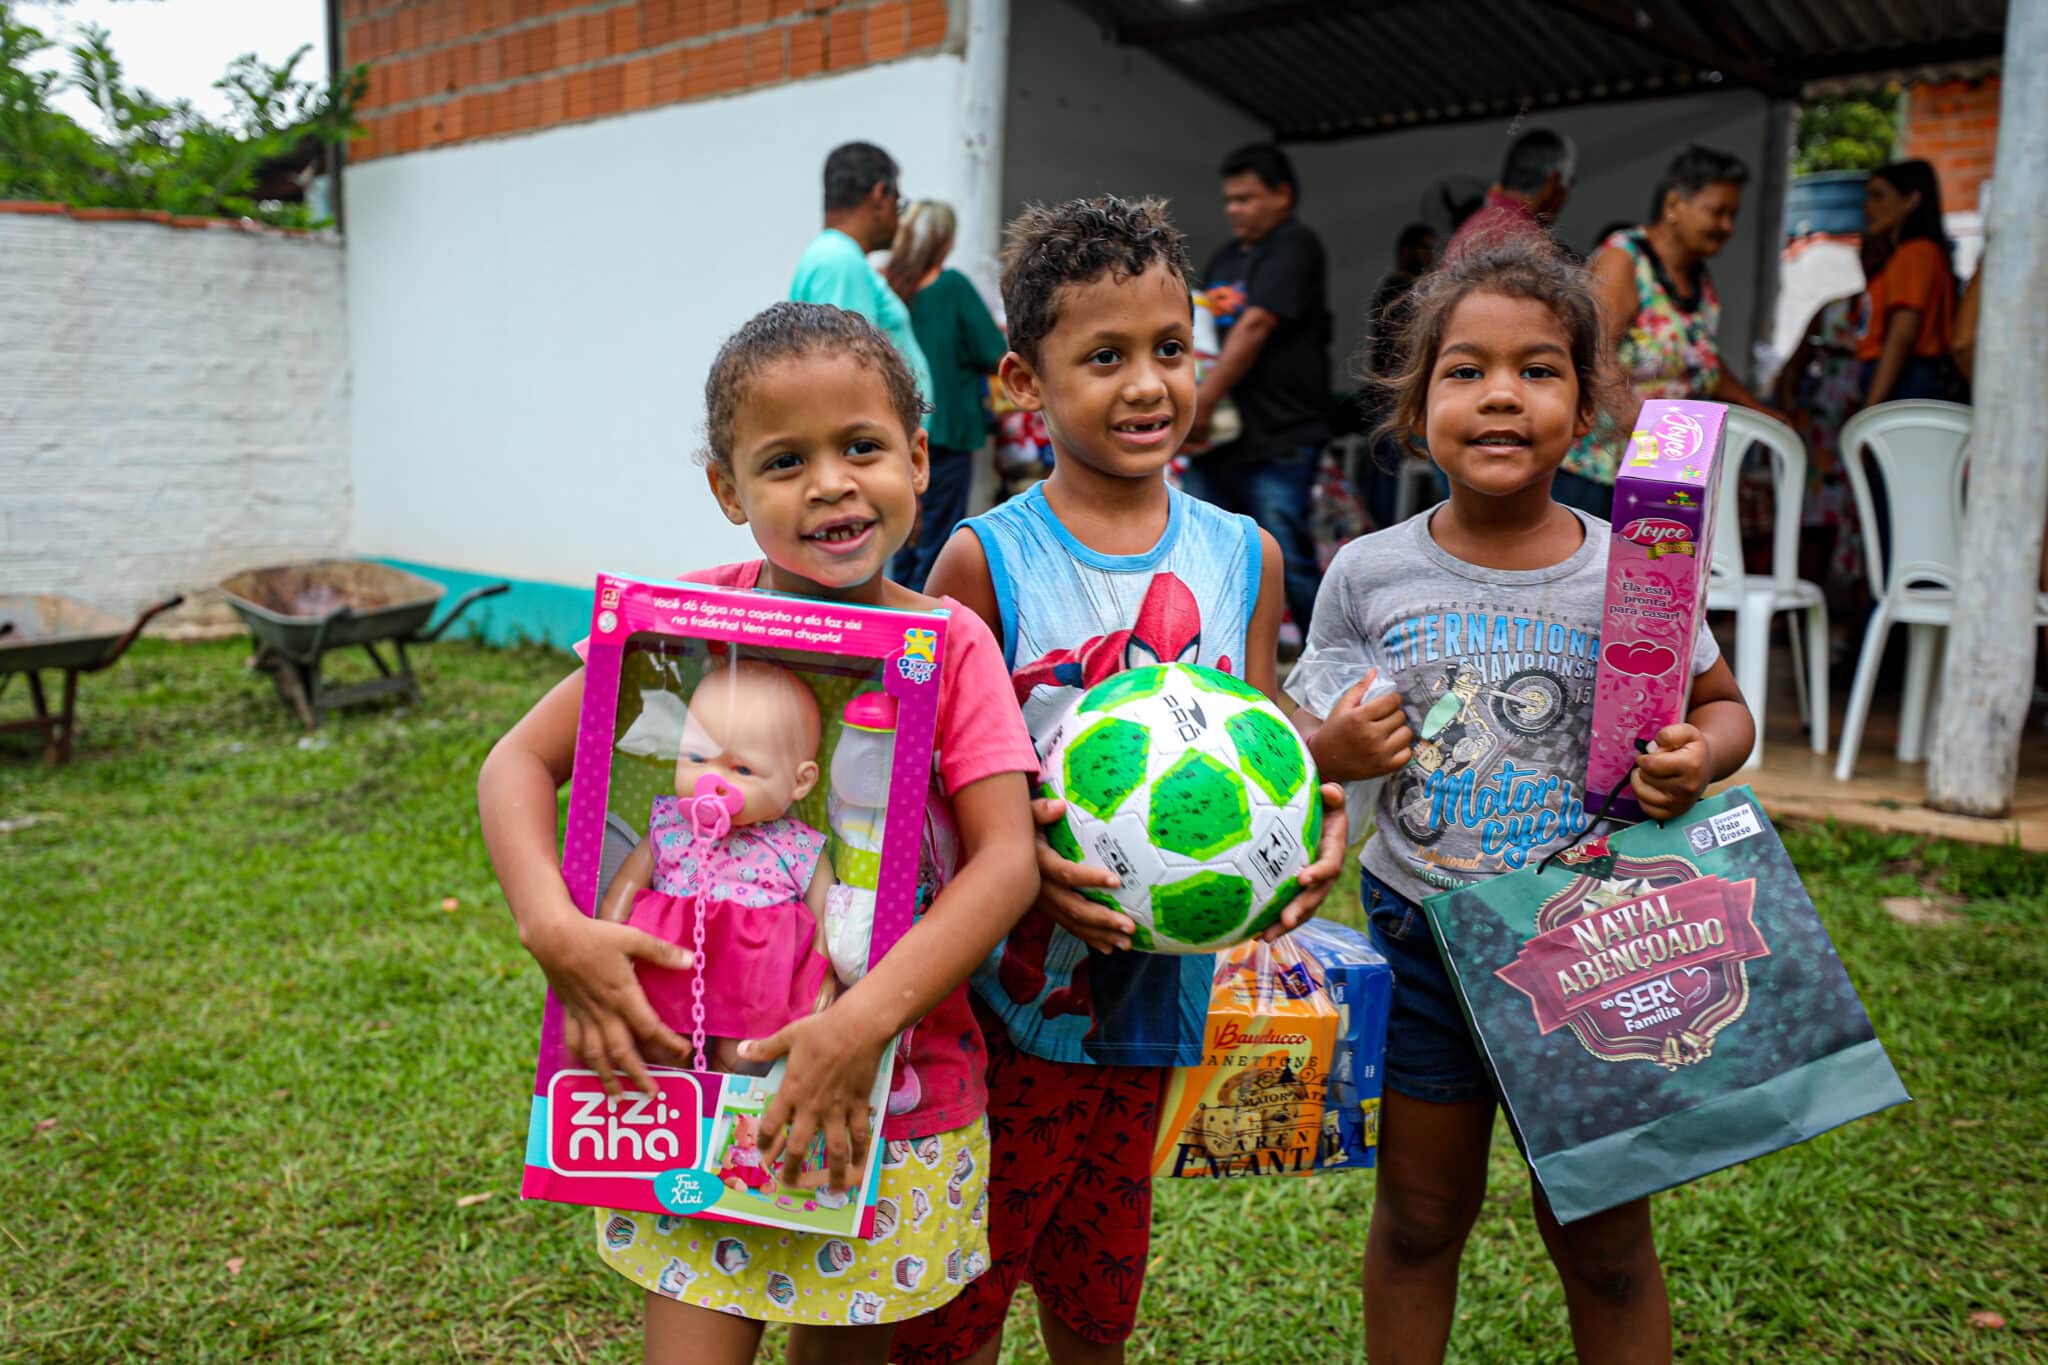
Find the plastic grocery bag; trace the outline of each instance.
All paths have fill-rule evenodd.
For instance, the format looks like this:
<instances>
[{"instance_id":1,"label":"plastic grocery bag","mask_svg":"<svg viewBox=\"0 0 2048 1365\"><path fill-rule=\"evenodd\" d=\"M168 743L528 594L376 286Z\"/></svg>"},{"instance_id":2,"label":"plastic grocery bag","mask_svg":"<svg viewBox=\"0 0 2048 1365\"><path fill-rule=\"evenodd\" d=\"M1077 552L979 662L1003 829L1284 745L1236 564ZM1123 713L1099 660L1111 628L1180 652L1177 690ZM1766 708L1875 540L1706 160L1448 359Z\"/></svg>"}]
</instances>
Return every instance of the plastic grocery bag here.
<instances>
[{"instance_id":1,"label":"plastic grocery bag","mask_svg":"<svg viewBox=\"0 0 2048 1365\"><path fill-rule=\"evenodd\" d=\"M1785 1147L1909 1099L1787 854L1751 790L1742 786L1701 802L1678 821L1640 824L1568 851L1553 860L1428 899L1428 919L1481 1052L1486 1058L1534 1172L1560 1222L1569 1222Z\"/></svg>"}]
</instances>

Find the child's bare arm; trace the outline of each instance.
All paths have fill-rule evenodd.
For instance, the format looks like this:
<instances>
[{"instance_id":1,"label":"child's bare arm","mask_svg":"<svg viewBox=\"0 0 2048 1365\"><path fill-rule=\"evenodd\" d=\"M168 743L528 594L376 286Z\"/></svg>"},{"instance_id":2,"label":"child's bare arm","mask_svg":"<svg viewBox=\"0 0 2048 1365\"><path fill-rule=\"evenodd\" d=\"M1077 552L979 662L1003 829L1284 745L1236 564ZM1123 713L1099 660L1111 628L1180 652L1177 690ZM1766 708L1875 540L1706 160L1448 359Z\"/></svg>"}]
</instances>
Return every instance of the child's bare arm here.
<instances>
[{"instance_id":1,"label":"child's bare arm","mask_svg":"<svg viewBox=\"0 0 2048 1365\"><path fill-rule=\"evenodd\" d=\"M1062 859L1042 836L1035 843L1040 888L1035 908L1099 952L1129 947L1129 936L1136 924L1126 916L1084 897L1083 890L1116 888L1119 879L1107 870ZM957 532L942 551L927 582L926 593L935 596L951 596L980 616L997 640L1003 639L1004 628L986 556L977 535L965 529ZM1050 825L1064 814L1064 803L1041 799L1031 803L1037 825Z\"/></svg>"},{"instance_id":2,"label":"child's bare arm","mask_svg":"<svg viewBox=\"0 0 2048 1365\"><path fill-rule=\"evenodd\" d=\"M1278 672L1277 646L1284 601L1284 559L1276 539L1262 528L1259 533L1261 564L1260 589L1246 633L1245 679L1286 712L1292 705L1281 693ZM1326 808L1322 838L1310 865L1296 876L1301 892L1283 909L1279 921L1263 935L1269 940L1291 931L1314 916L1340 874L1348 841L1348 818L1341 786L1324 785L1319 792ZM1297 624L1306 636L1308 622Z\"/></svg>"},{"instance_id":3,"label":"child's bare arm","mask_svg":"<svg viewBox=\"0 0 2048 1365\"><path fill-rule=\"evenodd\" d=\"M1740 770L1755 741L1754 722L1725 658L1694 680L1691 704L1686 721L1663 728L1655 738L1655 750L1638 755L1631 779L1633 794L1646 815L1655 820L1673 819L1691 808L1711 783Z\"/></svg>"},{"instance_id":4,"label":"child's bare arm","mask_svg":"<svg viewBox=\"0 0 2048 1365\"><path fill-rule=\"evenodd\" d=\"M1276 539L1262 528L1259 532L1261 565L1260 588L1246 633L1245 679L1286 711L1288 703L1282 699L1278 680L1277 647L1285 601L1284 584L1284 560ZM1298 622L1297 626L1306 637L1308 622Z\"/></svg>"},{"instance_id":5,"label":"child's bare arm","mask_svg":"<svg viewBox=\"0 0 2048 1365\"><path fill-rule=\"evenodd\" d=\"M1002 641L1004 628L992 576L978 535L964 527L957 530L942 549L927 580L925 594L932 597L950 596L982 618L997 641Z\"/></svg>"},{"instance_id":6,"label":"child's bare arm","mask_svg":"<svg viewBox=\"0 0 2048 1365\"><path fill-rule=\"evenodd\" d=\"M819 928L819 941L822 946L826 909L829 893L836 881L829 850L820 857L812 879L805 893L804 900Z\"/></svg>"},{"instance_id":7,"label":"child's bare arm","mask_svg":"<svg viewBox=\"0 0 2048 1365\"><path fill-rule=\"evenodd\" d=\"M478 776L478 803L484 838L523 944L541 967L564 1012L564 1040L570 1051L597 1072L606 1088L616 1094L620 1072L651 1095L657 1091L646 1071L639 1045L651 1042L676 1057L687 1056L688 1043L660 1022L641 991L631 963L635 957L673 968L689 965L689 954L639 930L587 918L571 899L556 862L558 790L571 774L584 677L580 669L552 690L495 745Z\"/></svg>"},{"instance_id":8,"label":"child's bare arm","mask_svg":"<svg viewBox=\"0 0 2048 1365\"><path fill-rule=\"evenodd\" d=\"M604 922L623 923L629 919L638 893L651 888L654 868L652 841L644 839L633 848L615 875L611 885L603 890L596 918Z\"/></svg>"},{"instance_id":9,"label":"child's bare arm","mask_svg":"<svg viewBox=\"0 0 2048 1365\"><path fill-rule=\"evenodd\" d=\"M573 768L574 738L582 700L583 672L579 669L551 690L494 745L479 774L478 795L483 834L496 872L523 936L528 926L563 908L576 913L562 882L555 856L559 788L569 780Z\"/></svg>"},{"instance_id":10,"label":"child's bare arm","mask_svg":"<svg viewBox=\"0 0 2048 1365\"><path fill-rule=\"evenodd\" d=\"M741 1056L758 1063L788 1055L786 1076L761 1121L763 1160L784 1162L784 1182L795 1180L798 1164L816 1134L824 1133L831 1189L845 1189L870 1140L867 1093L888 1040L927 1014L980 964L1031 903L1037 889L1028 793L1022 773L1003 773L968 784L952 797L961 840L962 864L930 909L861 981L846 991L827 1012L794 1022L770 1038L742 1043Z\"/></svg>"},{"instance_id":11,"label":"child's bare arm","mask_svg":"<svg viewBox=\"0 0 2048 1365\"><path fill-rule=\"evenodd\" d=\"M815 925L814 946L816 952L830 961L826 914L829 893L836 880L829 854L821 857L805 897L805 903L813 916ZM821 1011L834 1000L839 992L839 984L835 971L828 966L814 1008Z\"/></svg>"}]
</instances>

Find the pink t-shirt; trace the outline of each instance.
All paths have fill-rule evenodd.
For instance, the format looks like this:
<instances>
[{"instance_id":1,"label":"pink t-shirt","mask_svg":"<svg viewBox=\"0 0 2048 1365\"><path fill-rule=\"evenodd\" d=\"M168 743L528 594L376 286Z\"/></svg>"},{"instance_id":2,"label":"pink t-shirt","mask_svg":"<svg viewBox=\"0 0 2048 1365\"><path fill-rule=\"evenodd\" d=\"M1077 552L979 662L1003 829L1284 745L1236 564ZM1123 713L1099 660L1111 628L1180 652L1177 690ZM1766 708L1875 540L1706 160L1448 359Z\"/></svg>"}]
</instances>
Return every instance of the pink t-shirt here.
<instances>
[{"instance_id":1,"label":"pink t-shirt","mask_svg":"<svg viewBox=\"0 0 2048 1365\"><path fill-rule=\"evenodd\" d=\"M1008 772L1037 773L1037 757L1014 699L1000 646L979 616L952 598L943 599L950 612L936 718L933 801L946 801L963 788L984 778ZM882 1136L888 1140L909 1140L950 1131L984 1114L986 1049L962 981L913 1029L907 1065L916 1076L920 1096L912 1109L885 1118ZM762 561L723 565L685 575L685 581L743 589L757 587Z\"/></svg>"},{"instance_id":2,"label":"pink t-shirt","mask_svg":"<svg viewBox=\"0 0 2048 1365\"><path fill-rule=\"evenodd\" d=\"M1483 206L1462 223L1446 246L1442 258L1444 264L1450 264L1468 252L1484 250L1524 238L1542 239L1548 236L1546 227L1525 202L1496 189L1490 190Z\"/></svg>"}]
</instances>

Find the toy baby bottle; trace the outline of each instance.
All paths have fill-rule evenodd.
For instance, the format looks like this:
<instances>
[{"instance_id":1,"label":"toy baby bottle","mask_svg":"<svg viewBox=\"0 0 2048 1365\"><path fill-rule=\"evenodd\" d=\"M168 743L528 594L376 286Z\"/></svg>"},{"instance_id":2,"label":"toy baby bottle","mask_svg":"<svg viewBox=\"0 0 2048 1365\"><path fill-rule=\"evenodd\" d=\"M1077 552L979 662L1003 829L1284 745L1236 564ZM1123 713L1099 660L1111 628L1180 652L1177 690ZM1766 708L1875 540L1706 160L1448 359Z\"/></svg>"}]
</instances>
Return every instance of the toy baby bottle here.
<instances>
[{"instance_id":1,"label":"toy baby bottle","mask_svg":"<svg viewBox=\"0 0 2048 1365\"><path fill-rule=\"evenodd\" d=\"M828 892L825 911L826 948L837 977L849 987L867 974L897 724L897 702L883 693L864 693L848 702L831 762L827 812L835 883ZM896 1115L914 1109L921 1099L921 1085L909 1060L909 1033L902 1035L886 1111Z\"/></svg>"},{"instance_id":2,"label":"toy baby bottle","mask_svg":"<svg viewBox=\"0 0 2048 1365\"><path fill-rule=\"evenodd\" d=\"M828 896L826 910L827 949L837 977L850 986L867 972L895 740L897 701L883 693L871 692L854 697L844 708L841 731L831 759L827 813L835 883Z\"/></svg>"}]
</instances>

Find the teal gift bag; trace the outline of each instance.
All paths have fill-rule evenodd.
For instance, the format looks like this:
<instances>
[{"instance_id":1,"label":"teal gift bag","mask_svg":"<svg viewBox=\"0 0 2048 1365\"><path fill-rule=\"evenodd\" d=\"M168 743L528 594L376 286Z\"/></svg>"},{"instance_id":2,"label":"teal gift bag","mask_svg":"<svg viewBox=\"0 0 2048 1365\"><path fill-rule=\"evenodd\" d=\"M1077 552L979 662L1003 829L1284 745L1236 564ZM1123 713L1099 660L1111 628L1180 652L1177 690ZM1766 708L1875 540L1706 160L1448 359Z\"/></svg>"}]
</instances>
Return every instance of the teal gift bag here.
<instances>
[{"instance_id":1,"label":"teal gift bag","mask_svg":"<svg viewBox=\"0 0 2048 1365\"><path fill-rule=\"evenodd\" d=\"M1750 789L1742 786L1701 802L1678 821L1640 824L1534 867L1430 898L1424 908L1481 1053L1486 1057L1535 1175L1559 1221L1569 1222L1788 1146L1909 1099L1782 844Z\"/></svg>"}]
</instances>

